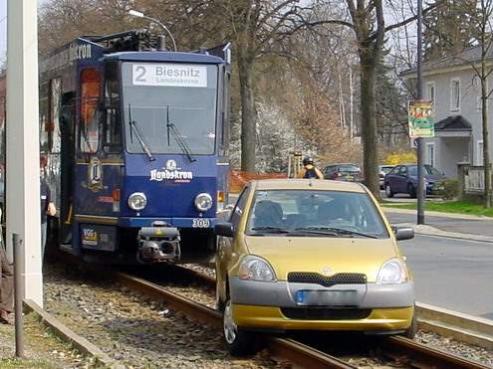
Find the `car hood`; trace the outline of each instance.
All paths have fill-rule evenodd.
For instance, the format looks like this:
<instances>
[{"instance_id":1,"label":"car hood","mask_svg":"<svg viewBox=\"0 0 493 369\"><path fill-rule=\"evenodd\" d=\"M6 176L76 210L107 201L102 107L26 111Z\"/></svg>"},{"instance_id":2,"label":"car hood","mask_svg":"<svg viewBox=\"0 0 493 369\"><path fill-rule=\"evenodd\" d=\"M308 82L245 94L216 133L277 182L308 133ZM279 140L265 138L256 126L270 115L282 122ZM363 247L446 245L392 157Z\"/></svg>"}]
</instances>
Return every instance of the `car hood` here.
<instances>
[{"instance_id":1,"label":"car hood","mask_svg":"<svg viewBox=\"0 0 493 369\"><path fill-rule=\"evenodd\" d=\"M386 261L397 256L398 251L391 239L341 238L324 237L246 236L245 242L250 254L261 256L271 264L279 280L286 280L288 272L311 272L320 273L330 267L330 274L343 273L362 273L366 274L369 282L374 282L381 265Z\"/></svg>"}]
</instances>

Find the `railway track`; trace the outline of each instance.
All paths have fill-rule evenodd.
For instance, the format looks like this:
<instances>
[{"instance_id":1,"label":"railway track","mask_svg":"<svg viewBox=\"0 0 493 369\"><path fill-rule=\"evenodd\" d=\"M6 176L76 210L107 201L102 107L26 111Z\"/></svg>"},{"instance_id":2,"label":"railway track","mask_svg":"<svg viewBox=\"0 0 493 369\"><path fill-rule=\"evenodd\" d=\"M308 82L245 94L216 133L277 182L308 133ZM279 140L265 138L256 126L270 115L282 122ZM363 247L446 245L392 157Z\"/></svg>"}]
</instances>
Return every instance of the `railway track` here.
<instances>
[{"instance_id":1,"label":"railway track","mask_svg":"<svg viewBox=\"0 0 493 369\"><path fill-rule=\"evenodd\" d=\"M382 355L395 362L399 363L399 367L418 368L425 369L429 368L442 369L486 369L491 367L477 362L468 360L459 356L435 349L403 337L393 336L379 341L378 348ZM116 277L118 281L127 287L152 298L164 300L170 305L193 318L218 328L222 328L221 314L215 310L184 297L171 292L158 284L145 279L125 273L117 273ZM266 345L271 354L291 362L301 368L331 368L348 369L357 367L332 355L292 339L274 338L266 338ZM215 279L190 269L177 267L177 272L187 275L192 279L198 281L203 285L211 288L215 288Z\"/></svg>"}]
</instances>

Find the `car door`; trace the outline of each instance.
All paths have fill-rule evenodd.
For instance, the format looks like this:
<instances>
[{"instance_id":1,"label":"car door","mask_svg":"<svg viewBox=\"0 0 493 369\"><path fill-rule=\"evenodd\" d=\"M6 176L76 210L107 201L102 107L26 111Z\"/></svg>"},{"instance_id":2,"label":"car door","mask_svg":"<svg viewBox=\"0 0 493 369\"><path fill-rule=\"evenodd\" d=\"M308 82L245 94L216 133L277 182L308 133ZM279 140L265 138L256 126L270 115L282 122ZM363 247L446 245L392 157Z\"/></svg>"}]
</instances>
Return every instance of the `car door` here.
<instances>
[{"instance_id":1,"label":"car door","mask_svg":"<svg viewBox=\"0 0 493 369\"><path fill-rule=\"evenodd\" d=\"M220 299L224 301L229 262L232 258L234 242L237 236L237 232L240 221L244 212L245 208L250 192L250 189L247 185L242 191L231 213L229 220L233 227L235 236L233 238L220 236L218 238L216 261L216 272L218 285L218 289L217 293L220 295Z\"/></svg>"},{"instance_id":2,"label":"car door","mask_svg":"<svg viewBox=\"0 0 493 369\"><path fill-rule=\"evenodd\" d=\"M402 166L399 168L398 179L398 187L397 185L398 190L397 192L401 193L405 193L407 192L408 174L408 169L406 166Z\"/></svg>"},{"instance_id":3,"label":"car door","mask_svg":"<svg viewBox=\"0 0 493 369\"><path fill-rule=\"evenodd\" d=\"M393 193L397 193L398 187L399 175L400 167L402 166L395 166L392 171L389 172L385 178L385 183L389 185Z\"/></svg>"}]
</instances>

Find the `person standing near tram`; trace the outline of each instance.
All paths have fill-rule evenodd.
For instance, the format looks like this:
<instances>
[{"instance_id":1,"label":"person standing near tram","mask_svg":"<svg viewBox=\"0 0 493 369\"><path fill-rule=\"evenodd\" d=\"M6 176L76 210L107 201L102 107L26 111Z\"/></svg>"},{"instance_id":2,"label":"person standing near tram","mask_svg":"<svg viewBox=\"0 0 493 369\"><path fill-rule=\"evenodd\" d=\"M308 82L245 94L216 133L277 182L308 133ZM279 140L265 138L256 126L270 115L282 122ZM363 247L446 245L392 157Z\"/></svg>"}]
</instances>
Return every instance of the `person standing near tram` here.
<instances>
[{"instance_id":1,"label":"person standing near tram","mask_svg":"<svg viewBox=\"0 0 493 369\"><path fill-rule=\"evenodd\" d=\"M53 199L52 195L51 190L46 180L44 175L46 164L46 158L42 157L40 161L41 167L40 189L41 213L41 238L42 258L44 258L44 254L47 238L47 230L48 216L56 216L56 208Z\"/></svg>"}]
</instances>

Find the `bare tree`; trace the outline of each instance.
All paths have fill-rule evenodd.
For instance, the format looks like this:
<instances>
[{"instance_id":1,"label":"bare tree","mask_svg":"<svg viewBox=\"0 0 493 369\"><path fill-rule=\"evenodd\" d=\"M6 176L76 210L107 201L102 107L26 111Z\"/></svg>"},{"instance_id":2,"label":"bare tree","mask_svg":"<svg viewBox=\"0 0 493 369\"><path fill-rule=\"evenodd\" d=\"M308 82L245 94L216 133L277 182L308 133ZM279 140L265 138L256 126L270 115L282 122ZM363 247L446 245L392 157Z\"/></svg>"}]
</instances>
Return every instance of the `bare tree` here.
<instances>
[{"instance_id":1,"label":"bare tree","mask_svg":"<svg viewBox=\"0 0 493 369\"><path fill-rule=\"evenodd\" d=\"M493 0L479 0L476 10L475 19L477 26L477 38L479 43L480 55L479 66L474 63L471 64L476 75L479 78L481 86L482 125L483 151L484 179L484 206L489 209L492 205L492 183L489 150L490 145L489 142L488 111L487 107L489 98L493 92L493 89L488 91L488 86L487 81L489 76L493 73L493 69L488 62L491 56L493 41L492 33L493 29L491 21L491 17L493 13Z\"/></svg>"}]
</instances>

